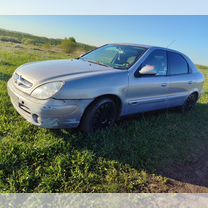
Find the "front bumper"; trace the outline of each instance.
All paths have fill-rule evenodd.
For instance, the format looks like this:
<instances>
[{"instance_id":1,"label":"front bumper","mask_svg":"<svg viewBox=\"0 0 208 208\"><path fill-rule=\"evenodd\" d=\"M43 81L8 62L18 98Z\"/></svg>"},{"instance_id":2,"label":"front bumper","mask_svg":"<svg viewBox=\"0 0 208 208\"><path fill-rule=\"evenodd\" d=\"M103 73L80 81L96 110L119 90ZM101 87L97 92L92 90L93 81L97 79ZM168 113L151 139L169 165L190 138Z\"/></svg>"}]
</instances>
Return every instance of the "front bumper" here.
<instances>
[{"instance_id":1,"label":"front bumper","mask_svg":"<svg viewBox=\"0 0 208 208\"><path fill-rule=\"evenodd\" d=\"M85 100L58 100L54 99L40 100L34 98L29 95L22 92L16 88L13 84L12 80L10 79L7 84L8 93L10 97L12 103L17 112L28 121L33 124L40 127L47 128L74 128L78 126L82 115L87 106L89 105L92 100L91 99Z\"/></svg>"}]
</instances>

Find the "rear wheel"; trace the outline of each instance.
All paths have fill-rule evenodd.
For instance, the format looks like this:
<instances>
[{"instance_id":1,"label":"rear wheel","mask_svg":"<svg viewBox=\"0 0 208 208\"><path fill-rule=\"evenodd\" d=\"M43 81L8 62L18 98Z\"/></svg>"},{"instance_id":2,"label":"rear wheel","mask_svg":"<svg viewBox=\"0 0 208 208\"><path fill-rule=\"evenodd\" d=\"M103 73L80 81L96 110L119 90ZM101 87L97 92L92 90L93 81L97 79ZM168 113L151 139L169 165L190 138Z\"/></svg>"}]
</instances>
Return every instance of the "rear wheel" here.
<instances>
[{"instance_id":1,"label":"rear wheel","mask_svg":"<svg viewBox=\"0 0 208 208\"><path fill-rule=\"evenodd\" d=\"M183 105L181 110L183 111L181 112L188 112L192 111L195 106L197 102L198 97L197 94L198 93L191 93L193 94L189 95L184 104L185 105Z\"/></svg>"},{"instance_id":2,"label":"rear wheel","mask_svg":"<svg viewBox=\"0 0 208 208\"><path fill-rule=\"evenodd\" d=\"M97 131L98 131L112 127L117 119L118 111L116 104L112 99L107 98L103 98L103 99L98 100L91 104L84 114L82 120L81 119L80 129L84 132L88 134L91 134Z\"/></svg>"}]
</instances>

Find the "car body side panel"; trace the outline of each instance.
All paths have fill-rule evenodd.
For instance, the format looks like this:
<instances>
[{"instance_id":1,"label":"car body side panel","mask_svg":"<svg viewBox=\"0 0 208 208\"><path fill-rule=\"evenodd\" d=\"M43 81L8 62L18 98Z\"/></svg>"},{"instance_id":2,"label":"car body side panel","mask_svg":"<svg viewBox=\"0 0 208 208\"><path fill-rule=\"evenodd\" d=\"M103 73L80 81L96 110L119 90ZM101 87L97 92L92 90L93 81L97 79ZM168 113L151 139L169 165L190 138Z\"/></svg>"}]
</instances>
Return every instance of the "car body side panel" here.
<instances>
[{"instance_id":1,"label":"car body side panel","mask_svg":"<svg viewBox=\"0 0 208 208\"><path fill-rule=\"evenodd\" d=\"M88 77L80 77L78 78L65 83L65 85L55 96L56 99L91 99L93 100L100 96L107 95L112 95L117 96L120 100L122 104L121 114L125 113L125 108L127 104L126 101L126 96L128 88L128 71L117 70L117 73L111 72L113 73L99 74L95 74Z\"/></svg>"},{"instance_id":2,"label":"car body side panel","mask_svg":"<svg viewBox=\"0 0 208 208\"><path fill-rule=\"evenodd\" d=\"M153 96L152 99L150 94L151 94L150 89L154 91L158 90L158 85L155 89L155 84L159 81L158 77L154 77L148 78L151 80L151 84L147 86L149 87L149 91L148 92L151 100L155 98L155 104L154 101L148 106L147 105L142 108L140 106L140 111L147 110L152 110L162 108L165 106L168 107L173 107L183 105L186 99L191 93L196 92L198 93L199 97L200 97L203 92L203 88L204 78L203 74L199 71L190 59L185 55L177 51L169 49L165 49L165 50L174 52L180 54L185 58L189 65L190 70L190 74L182 75L167 76L165 81L165 77L164 79L164 83L167 83L167 91L165 92L161 92L161 98L159 95L159 100L162 100L162 96L164 97L166 92L166 103L160 103L159 107L157 101L157 97L158 97L156 92L151 95ZM134 68L130 71L130 80L134 80L135 79L134 74L135 72L144 60L155 50L159 49L163 49L164 51L164 48L157 47L153 47L148 50L140 60L136 63ZM140 87L141 91L142 92L146 90L142 88L142 84ZM141 101L145 100L143 98L146 98L145 97L141 97ZM148 99L147 96L146 99Z\"/></svg>"},{"instance_id":3,"label":"car body side panel","mask_svg":"<svg viewBox=\"0 0 208 208\"><path fill-rule=\"evenodd\" d=\"M148 111L160 109L168 107L167 106L167 98L168 88L167 77L165 76L160 76L156 77L152 76L154 77L141 77L137 78L135 77L131 77L129 84L128 96L127 98L128 106L127 113L131 113L130 114Z\"/></svg>"},{"instance_id":4,"label":"car body side panel","mask_svg":"<svg viewBox=\"0 0 208 208\"><path fill-rule=\"evenodd\" d=\"M169 87L168 88L168 107L172 107L179 106L183 105L185 101L190 94L194 92L197 92L199 95L200 96L202 92L203 78L200 73L193 73L195 74L176 75L172 76L168 76Z\"/></svg>"}]
</instances>

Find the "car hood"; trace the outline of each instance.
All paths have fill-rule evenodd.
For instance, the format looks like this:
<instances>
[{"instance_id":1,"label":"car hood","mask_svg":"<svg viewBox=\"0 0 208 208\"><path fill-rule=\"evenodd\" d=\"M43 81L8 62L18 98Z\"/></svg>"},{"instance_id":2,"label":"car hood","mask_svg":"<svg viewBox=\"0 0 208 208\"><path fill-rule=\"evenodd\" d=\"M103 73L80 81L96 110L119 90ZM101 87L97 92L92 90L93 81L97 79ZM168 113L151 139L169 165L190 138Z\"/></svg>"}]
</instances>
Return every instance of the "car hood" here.
<instances>
[{"instance_id":1,"label":"car hood","mask_svg":"<svg viewBox=\"0 0 208 208\"><path fill-rule=\"evenodd\" d=\"M112 69L108 67L95 64L79 59L79 60L74 59L72 60L60 60L44 61L25 64L19 67L16 71L17 74L21 76L25 79L30 82L34 85L52 80L53 79L60 79L60 80L64 79L63 77L71 75L77 75L85 73L90 73L98 71L105 71L110 69Z\"/></svg>"}]
</instances>

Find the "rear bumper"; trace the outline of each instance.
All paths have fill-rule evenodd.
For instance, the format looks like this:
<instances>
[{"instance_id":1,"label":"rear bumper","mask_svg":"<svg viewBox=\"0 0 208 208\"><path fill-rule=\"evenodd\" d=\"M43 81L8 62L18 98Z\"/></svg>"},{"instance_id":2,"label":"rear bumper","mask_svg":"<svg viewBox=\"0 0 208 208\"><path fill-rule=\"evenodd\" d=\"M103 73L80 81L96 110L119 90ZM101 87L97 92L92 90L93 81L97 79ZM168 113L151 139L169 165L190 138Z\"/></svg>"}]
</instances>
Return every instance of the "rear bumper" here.
<instances>
[{"instance_id":1,"label":"rear bumper","mask_svg":"<svg viewBox=\"0 0 208 208\"><path fill-rule=\"evenodd\" d=\"M84 111L89 104L93 100L56 100L54 99L40 100L33 98L17 89L15 87L10 79L8 82L7 87L9 96L14 107L21 116L31 123L37 126L45 128L74 128L78 126L80 122L81 117Z\"/></svg>"}]
</instances>

